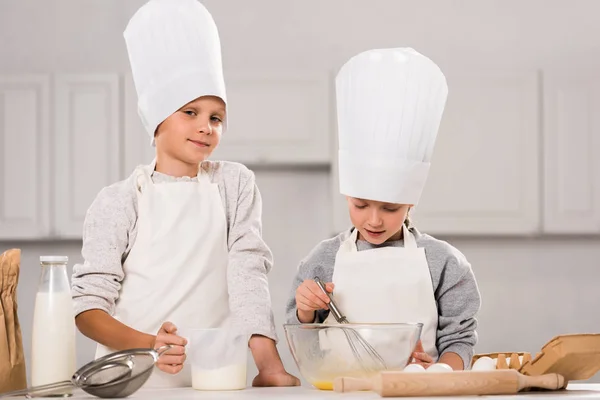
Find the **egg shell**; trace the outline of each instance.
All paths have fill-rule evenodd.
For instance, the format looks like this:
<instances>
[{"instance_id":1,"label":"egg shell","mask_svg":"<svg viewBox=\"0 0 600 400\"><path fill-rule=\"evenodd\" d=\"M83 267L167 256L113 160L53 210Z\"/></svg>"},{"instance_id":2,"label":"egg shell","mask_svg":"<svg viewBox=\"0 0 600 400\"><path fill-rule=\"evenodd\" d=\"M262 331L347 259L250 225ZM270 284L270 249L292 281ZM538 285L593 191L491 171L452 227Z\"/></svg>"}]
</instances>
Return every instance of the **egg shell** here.
<instances>
[{"instance_id":1,"label":"egg shell","mask_svg":"<svg viewBox=\"0 0 600 400\"><path fill-rule=\"evenodd\" d=\"M496 360L486 356L479 358L473 365L471 369L473 371L491 371L496 369Z\"/></svg>"},{"instance_id":2,"label":"egg shell","mask_svg":"<svg viewBox=\"0 0 600 400\"><path fill-rule=\"evenodd\" d=\"M426 371L429 372L452 372L453 370L450 366L444 363L435 363L428 367Z\"/></svg>"},{"instance_id":3,"label":"egg shell","mask_svg":"<svg viewBox=\"0 0 600 400\"><path fill-rule=\"evenodd\" d=\"M406 372L421 372L425 371L425 369L422 365L418 364L410 364L406 366L403 371Z\"/></svg>"}]
</instances>

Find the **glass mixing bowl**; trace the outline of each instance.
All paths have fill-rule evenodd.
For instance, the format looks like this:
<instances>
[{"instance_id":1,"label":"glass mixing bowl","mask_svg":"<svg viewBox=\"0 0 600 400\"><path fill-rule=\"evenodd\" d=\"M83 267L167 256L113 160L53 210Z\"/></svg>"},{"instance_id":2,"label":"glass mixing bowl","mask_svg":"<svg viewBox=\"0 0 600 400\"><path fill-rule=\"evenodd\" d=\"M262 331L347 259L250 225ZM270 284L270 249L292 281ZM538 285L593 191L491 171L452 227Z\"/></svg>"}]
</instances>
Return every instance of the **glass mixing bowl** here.
<instances>
[{"instance_id":1,"label":"glass mixing bowl","mask_svg":"<svg viewBox=\"0 0 600 400\"><path fill-rule=\"evenodd\" d=\"M284 329L289 348L303 378L318 389L325 390L332 390L334 378L343 376L362 378L368 378L378 372L385 370L401 370L409 363L411 356L420 338L423 324L419 323L384 323L380 324L285 324ZM359 334L376 352L385 361L383 366L372 354L353 333ZM358 356L352 349L358 350Z\"/></svg>"}]
</instances>

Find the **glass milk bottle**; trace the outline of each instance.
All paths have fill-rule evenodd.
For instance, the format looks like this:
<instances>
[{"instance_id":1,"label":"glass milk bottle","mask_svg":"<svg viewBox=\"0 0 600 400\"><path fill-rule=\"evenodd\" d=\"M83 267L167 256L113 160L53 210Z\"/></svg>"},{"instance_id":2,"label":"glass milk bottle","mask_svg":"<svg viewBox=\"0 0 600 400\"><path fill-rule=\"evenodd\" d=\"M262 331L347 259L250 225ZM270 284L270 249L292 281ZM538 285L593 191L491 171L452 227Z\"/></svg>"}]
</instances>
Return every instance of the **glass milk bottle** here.
<instances>
[{"instance_id":1,"label":"glass milk bottle","mask_svg":"<svg viewBox=\"0 0 600 400\"><path fill-rule=\"evenodd\" d=\"M35 386L69 380L76 371L76 358L75 353L76 339L76 331L70 286L67 274L67 268L68 256L41 256L40 260L41 266L41 275L35 302L33 324L31 358L31 384ZM64 395L69 395L71 391L67 389Z\"/></svg>"}]
</instances>

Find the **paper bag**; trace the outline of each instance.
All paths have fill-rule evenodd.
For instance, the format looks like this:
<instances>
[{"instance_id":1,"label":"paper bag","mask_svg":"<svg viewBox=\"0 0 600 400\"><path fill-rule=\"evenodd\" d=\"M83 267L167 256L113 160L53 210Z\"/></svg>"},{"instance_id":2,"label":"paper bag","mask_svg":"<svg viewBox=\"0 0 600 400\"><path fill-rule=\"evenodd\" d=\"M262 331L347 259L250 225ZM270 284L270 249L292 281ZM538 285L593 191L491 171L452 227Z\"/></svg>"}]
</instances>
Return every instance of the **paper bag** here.
<instances>
[{"instance_id":1,"label":"paper bag","mask_svg":"<svg viewBox=\"0 0 600 400\"><path fill-rule=\"evenodd\" d=\"M20 326L17 313L17 289L20 265L20 257L21 253L19 249L11 249L0 255L0 393L15 390L23 389L27 387L25 360Z\"/></svg>"}]
</instances>

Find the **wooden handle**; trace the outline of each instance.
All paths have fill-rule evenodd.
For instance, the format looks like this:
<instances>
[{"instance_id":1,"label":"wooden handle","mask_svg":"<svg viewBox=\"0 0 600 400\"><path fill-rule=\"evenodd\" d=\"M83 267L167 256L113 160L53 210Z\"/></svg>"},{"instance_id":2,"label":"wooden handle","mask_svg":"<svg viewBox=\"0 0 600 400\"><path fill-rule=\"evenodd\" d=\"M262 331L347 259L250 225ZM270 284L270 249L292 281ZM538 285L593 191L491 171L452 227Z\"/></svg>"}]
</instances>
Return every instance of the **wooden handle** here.
<instances>
[{"instance_id":1,"label":"wooden handle","mask_svg":"<svg viewBox=\"0 0 600 400\"><path fill-rule=\"evenodd\" d=\"M339 377L334 379L333 387L335 392L343 392L366 391L370 391L374 388L371 380L348 377Z\"/></svg>"},{"instance_id":2,"label":"wooden handle","mask_svg":"<svg viewBox=\"0 0 600 400\"><path fill-rule=\"evenodd\" d=\"M437 396L470 395L514 394L527 387L538 387L548 389L561 389L564 384L564 379L555 374L550 374L546 376L532 377L526 377L520 374L515 370L506 369L493 371L470 371L409 373L399 372L381 372L379 381L375 380L371 382L373 389L383 397Z\"/></svg>"},{"instance_id":3,"label":"wooden handle","mask_svg":"<svg viewBox=\"0 0 600 400\"><path fill-rule=\"evenodd\" d=\"M564 388L566 386L564 377L558 374L553 373L536 376L531 376L519 375L519 390L526 388L539 388L551 390L555 390Z\"/></svg>"}]
</instances>

